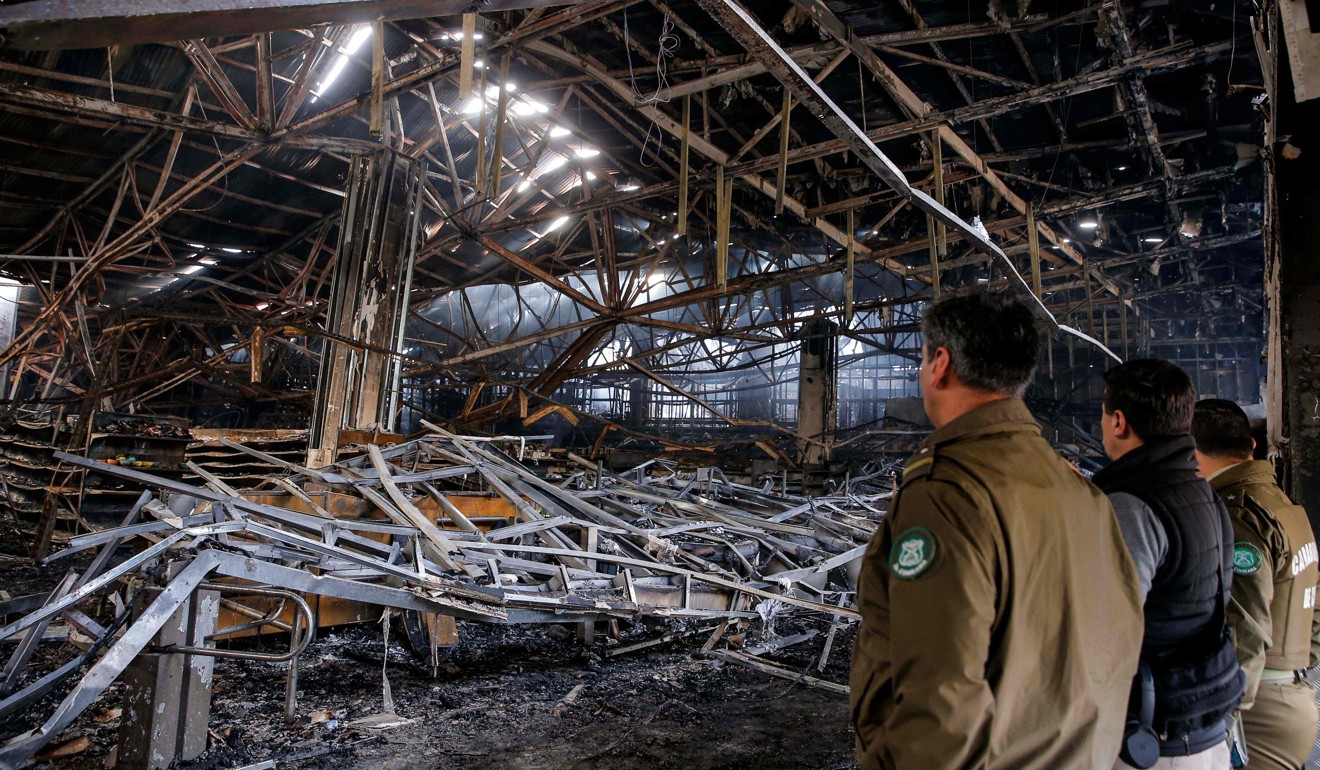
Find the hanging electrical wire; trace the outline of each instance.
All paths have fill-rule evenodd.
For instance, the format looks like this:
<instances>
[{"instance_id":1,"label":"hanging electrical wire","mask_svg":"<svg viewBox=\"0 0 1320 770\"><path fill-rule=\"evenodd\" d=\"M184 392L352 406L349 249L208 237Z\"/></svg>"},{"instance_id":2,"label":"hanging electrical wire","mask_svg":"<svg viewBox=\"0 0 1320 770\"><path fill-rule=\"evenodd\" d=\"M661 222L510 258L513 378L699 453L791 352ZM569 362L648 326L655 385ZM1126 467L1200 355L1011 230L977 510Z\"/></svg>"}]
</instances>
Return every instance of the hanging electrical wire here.
<instances>
[{"instance_id":1,"label":"hanging electrical wire","mask_svg":"<svg viewBox=\"0 0 1320 770\"><path fill-rule=\"evenodd\" d=\"M668 64L681 44L681 40L673 31L675 26L669 14L664 15L657 43L656 64L656 88L650 95L643 94L638 85L631 54L631 37L626 7L623 14L624 46L628 64L629 76L629 85L634 95L636 105L640 107L668 102L669 98L660 96L669 86L667 71ZM653 165L646 161L646 152L653 140L657 145L662 141L663 134L654 117L644 137L639 156L640 163L645 166Z\"/></svg>"}]
</instances>

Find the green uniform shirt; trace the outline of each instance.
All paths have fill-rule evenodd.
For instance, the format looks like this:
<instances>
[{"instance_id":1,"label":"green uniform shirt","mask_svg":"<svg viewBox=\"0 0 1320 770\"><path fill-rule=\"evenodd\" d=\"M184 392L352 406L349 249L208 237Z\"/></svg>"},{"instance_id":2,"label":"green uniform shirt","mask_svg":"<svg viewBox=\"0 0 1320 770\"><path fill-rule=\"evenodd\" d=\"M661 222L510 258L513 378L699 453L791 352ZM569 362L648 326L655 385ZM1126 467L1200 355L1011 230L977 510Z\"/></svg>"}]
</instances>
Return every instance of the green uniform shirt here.
<instances>
[{"instance_id":1,"label":"green uniform shirt","mask_svg":"<svg viewBox=\"0 0 1320 770\"><path fill-rule=\"evenodd\" d=\"M1135 570L1106 497L1055 454L1022 401L1008 398L975 409L933 433L909 462L891 510L868 546L858 587L862 622L856 641L851 676L851 701L860 767L908 770L1109 768L1118 755L1129 692L1142 643L1142 616Z\"/></svg>"},{"instance_id":2,"label":"green uniform shirt","mask_svg":"<svg viewBox=\"0 0 1320 770\"><path fill-rule=\"evenodd\" d=\"M1306 511L1292 502L1276 484L1273 467L1267 461L1248 461L1228 468L1212 478L1209 483L1224 500L1234 526L1234 573L1228 618L1235 631L1235 647L1248 680L1241 707L1246 710L1252 706L1264 667L1286 670L1306 668L1315 662L1317 619L1315 611L1317 583L1320 578L1315 540Z\"/></svg>"}]
</instances>

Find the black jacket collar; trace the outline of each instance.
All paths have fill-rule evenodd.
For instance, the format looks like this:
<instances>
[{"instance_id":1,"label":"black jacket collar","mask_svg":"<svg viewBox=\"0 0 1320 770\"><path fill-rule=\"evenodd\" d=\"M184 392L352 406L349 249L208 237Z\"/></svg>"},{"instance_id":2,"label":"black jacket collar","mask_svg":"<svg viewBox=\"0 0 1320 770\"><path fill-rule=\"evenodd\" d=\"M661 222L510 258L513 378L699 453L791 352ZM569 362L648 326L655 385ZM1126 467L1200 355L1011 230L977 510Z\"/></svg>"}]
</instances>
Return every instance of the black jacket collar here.
<instances>
[{"instance_id":1,"label":"black jacket collar","mask_svg":"<svg viewBox=\"0 0 1320 770\"><path fill-rule=\"evenodd\" d=\"M1103 490L1108 491L1110 486L1133 475L1144 475L1152 472L1175 471L1195 471L1197 466L1194 454L1195 445L1194 440L1189 434L1152 440L1122 456L1094 476L1093 482Z\"/></svg>"}]
</instances>

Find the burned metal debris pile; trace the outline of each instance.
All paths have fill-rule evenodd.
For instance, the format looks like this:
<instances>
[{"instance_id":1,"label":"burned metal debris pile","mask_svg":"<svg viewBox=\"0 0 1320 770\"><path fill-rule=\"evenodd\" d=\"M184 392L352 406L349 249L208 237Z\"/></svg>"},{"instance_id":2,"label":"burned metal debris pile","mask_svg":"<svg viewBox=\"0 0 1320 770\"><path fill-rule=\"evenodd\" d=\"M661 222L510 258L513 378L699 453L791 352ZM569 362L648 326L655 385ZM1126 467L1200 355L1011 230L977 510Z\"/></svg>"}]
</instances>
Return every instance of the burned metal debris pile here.
<instances>
[{"instance_id":1,"label":"burned metal debris pile","mask_svg":"<svg viewBox=\"0 0 1320 770\"><path fill-rule=\"evenodd\" d=\"M329 598L407 612L490 623L578 623L589 641L596 621L654 619L718 623L704 649L723 658L801 681L810 680L756 656L815 637L815 632L762 640L757 648L717 649L725 630L755 621L771 627L778 615L814 616L827 624L820 670L839 624L856 618L854 587L860 556L886 505L885 494L798 498L732 482L715 468L683 473L659 460L619 474L570 454L575 472L544 477L520 460L521 440L461 437L428 424L429 436L388 447L366 446L364 454L324 468L306 468L229 441L225 445L286 470L264 490L239 492L195 465L188 468L207 482L197 487L166 476L57 452L58 460L147 486L120 527L77 536L54 559L99 548L86 570L69 572L49 596L0 603L0 618L32 610L0 628L0 640L20 635L0 682L0 719L30 706L87 669L42 727L11 738L0 750L0 767L19 767L73 721L144 651L187 652L190 660L231 653L214 640L236 630L286 630L290 637L290 700L295 691L296 657L316 625L301 597ZM181 611L207 603L232 604L224 595L262 592L288 597L306 617L287 621L249 611L241 626L190 625L172 647L162 646ZM61 618L83 643L74 659L36 679L22 673L52 622ZM489 518L462 512L463 493L503 502L510 515L492 528ZM135 546L130 557L111 564L122 545Z\"/></svg>"}]
</instances>

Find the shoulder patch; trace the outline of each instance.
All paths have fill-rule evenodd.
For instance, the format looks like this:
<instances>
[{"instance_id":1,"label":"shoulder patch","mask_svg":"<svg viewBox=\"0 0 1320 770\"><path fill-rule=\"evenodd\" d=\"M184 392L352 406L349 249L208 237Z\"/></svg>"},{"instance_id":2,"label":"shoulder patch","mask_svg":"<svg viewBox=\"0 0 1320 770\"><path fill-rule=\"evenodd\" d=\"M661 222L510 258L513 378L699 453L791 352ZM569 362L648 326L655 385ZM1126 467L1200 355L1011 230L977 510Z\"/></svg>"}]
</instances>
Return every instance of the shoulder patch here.
<instances>
[{"instance_id":1,"label":"shoulder patch","mask_svg":"<svg viewBox=\"0 0 1320 770\"><path fill-rule=\"evenodd\" d=\"M1240 575L1253 575L1260 571L1263 561L1263 557L1259 549L1253 544L1243 541L1239 541L1234 544L1233 565L1234 573Z\"/></svg>"},{"instance_id":2,"label":"shoulder patch","mask_svg":"<svg viewBox=\"0 0 1320 770\"><path fill-rule=\"evenodd\" d=\"M914 580L929 569L935 558L937 545L932 533L924 527L913 527L904 531L896 538L892 547L889 562L891 574L901 579Z\"/></svg>"},{"instance_id":3,"label":"shoulder patch","mask_svg":"<svg viewBox=\"0 0 1320 770\"><path fill-rule=\"evenodd\" d=\"M929 448L923 448L910 459L904 469L901 479L900 484L905 484L912 480L926 475L931 471L935 458L935 452Z\"/></svg>"}]
</instances>

